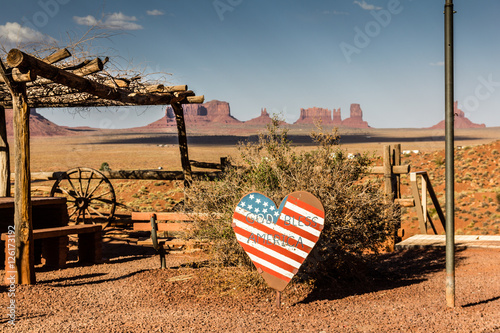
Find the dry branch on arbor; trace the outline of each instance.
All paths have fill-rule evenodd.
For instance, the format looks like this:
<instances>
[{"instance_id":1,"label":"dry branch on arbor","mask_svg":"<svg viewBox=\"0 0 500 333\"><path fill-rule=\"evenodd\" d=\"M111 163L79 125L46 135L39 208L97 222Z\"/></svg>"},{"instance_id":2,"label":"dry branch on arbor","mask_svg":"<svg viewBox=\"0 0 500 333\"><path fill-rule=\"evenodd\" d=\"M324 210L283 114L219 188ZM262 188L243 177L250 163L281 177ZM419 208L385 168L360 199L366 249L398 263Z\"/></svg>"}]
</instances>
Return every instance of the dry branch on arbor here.
<instances>
[{"instance_id":1,"label":"dry branch on arbor","mask_svg":"<svg viewBox=\"0 0 500 333\"><path fill-rule=\"evenodd\" d=\"M103 106L152 105L162 105L174 103L188 104L193 103L203 103L203 96L196 96L186 85L170 86L159 84L142 83L139 77L126 78L122 77L115 77L103 72L104 66L109 59L102 60L98 58L81 61L75 64L63 64L58 67L54 64L71 56L67 49L59 50L44 59L40 59L14 48L8 53L6 62L10 66L5 73L10 76L14 82L21 82L26 83L27 93L30 107L80 107ZM3 79L0 77L0 105L8 108L12 106L12 99Z\"/></svg>"}]
</instances>

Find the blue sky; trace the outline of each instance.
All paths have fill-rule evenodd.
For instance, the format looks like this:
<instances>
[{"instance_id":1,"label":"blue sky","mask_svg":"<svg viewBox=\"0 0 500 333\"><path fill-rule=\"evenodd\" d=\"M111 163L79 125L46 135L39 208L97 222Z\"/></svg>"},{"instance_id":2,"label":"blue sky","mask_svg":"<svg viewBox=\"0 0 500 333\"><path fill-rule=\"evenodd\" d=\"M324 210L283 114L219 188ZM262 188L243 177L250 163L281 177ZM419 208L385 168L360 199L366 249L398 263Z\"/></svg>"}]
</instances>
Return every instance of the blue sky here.
<instances>
[{"instance_id":1,"label":"blue sky","mask_svg":"<svg viewBox=\"0 0 500 333\"><path fill-rule=\"evenodd\" d=\"M120 56L115 61L124 64L124 59L151 72L168 72L170 84L186 84L198 94L204 94L207 100L217 99L230 102L232 114L242 121L257 117L264 106L272 113L281 113L289 123L299 118L300 107L342 108L342 118L348 118L350 103L360 103L366 120L374 128L429 127L444 119L443 12L445 0L344 0L340 1L310 0L185 0L181 1L67 0L20 0L8 2L0 13L0 35L4 44L18 40L53 38L64 47L68 32L77 35L86 31L91 24L98 24L115 32L126 32L107 40L96 41L96 46L114 56ZM500 2L496 0L455 0L455 98L472 122L500 127L500 69L498 57L500 53ZM60 109L42 111L44 115L59 124L118 128L144 125L161 117L164 111L162 107L150 107L145 110L132 108L95 111L85 115L77 115Z\"/></svg>"}]
</instances>

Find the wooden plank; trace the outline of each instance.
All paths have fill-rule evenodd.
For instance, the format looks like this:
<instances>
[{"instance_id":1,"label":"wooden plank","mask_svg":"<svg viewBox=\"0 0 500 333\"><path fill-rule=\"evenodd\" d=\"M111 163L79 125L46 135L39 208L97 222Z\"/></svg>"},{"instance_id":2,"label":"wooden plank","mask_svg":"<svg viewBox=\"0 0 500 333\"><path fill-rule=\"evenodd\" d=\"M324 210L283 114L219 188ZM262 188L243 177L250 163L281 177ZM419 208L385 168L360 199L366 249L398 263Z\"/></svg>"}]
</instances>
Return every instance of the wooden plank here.
<instances>
[{"instance_id":1,"label":"wooden plank","mask_svg":"<svg viewBox=\"0 0 500 333\"><path fill-rule=\"evenodd\" d=\"M428 191L439 218L442 226L444 231L446 231L446 222L445 217L432 185L428 175L426 171L423 175L424 178L426 178L428 186Z\"/></svg>"},{"instance_id":2,"label":"wooden plank","mask_svg":"<svg viewBox=\"0 0 500 333\"><path fill-rule=\"evenodd\" d=\"M38 239L52 238L65 236L73 234L92 233L98 233L102 231L102 225L88 225L82 224L84 225L78 225L49 228L37 229L33 230L33 239L37 240ZM7 233L2 233L1 237L2 241L7 239Z\"/></svg>"},{"instance_id":3,"label":"wooden plank","mask_svg":"<svg viewBox=\"0 0 500 333\"><path fill-rule=\"evenodd\" d=\"M423 212L420 195L419 193L417 181L417 173L413 172L411 173L410 174L410 181L412 190L412 194L415 201L415 207L417 214L417 215L419 222L420 231L422 234L426 234L427 230L426 225L424 219Z\"/></svg>"},{"instance_id":4,"label":"wooden plank","mask_svg":"<svg viewBox=\"0 0 500 333\"><path fill-rule=\"evenodd\" d=\"M131 216L132 220L145 221L149 221L154 213L156 216L157 221L191 221L194 219L188 215L183 213L171 212L132 212Z\"/></svg>"},{"instance_id":5,"label":"wooden plank","mask_svg":"<svg viewBox=\"0 0 500 333\"><path fill-rule=\"evenodd\" d=\"M61 205L66 204L66 198L62 197L32 197L31 200L32 206L36 206L57 205ZM14 206L14 198L5 197L1 197L0 200L0 209L7 208L13 208Z\"/></svg>"},{"instance_id":6,"label":"wooden plank","mask_svg":"<svg viewBox=\"0 0 500 333\"><path fill-rule=\"evenodd\" d=\"M395 174L407 174L410 172L411 166L407 164L403 164L405 165L398 165L392 166L392 173ZM374 174L384 174L384 166L373 166L369 171L369 173Z\"/></svg>"},{"instance_id":7,"label":"wooden plank","mask_svg":"<svg viewBox=\"0 0 500 333\"><path fill-rule=\"evenodd\" d=\"M185 231L189 230L192 226L192 223L186 223L188 222L181 223L177 222L173 222L171 223L157 223L157 231L177 232L181 231ZM152 230L151 223L145 222L137 222L133 224L133 230L136 231L150 231Z\"/></svg>"},{"instance_id":8,"label":"wooden plank","mask_svg":"<svg viewBox=\"0 0 500 333\"><path fill-rule=\"evenodd\" d=\"M415 207L415 200L413 199L396 199L393 201L397 204L398 204L403 207Z\"/></svg>"}]
</instances>

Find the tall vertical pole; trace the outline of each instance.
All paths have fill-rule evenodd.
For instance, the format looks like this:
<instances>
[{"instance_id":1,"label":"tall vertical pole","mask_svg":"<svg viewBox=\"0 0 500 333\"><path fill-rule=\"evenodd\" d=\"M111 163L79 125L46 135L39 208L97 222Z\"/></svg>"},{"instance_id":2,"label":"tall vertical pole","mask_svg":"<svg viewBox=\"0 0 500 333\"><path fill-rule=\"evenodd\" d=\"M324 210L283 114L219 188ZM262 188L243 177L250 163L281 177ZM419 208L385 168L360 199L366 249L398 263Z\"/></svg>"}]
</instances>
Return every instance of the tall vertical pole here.
<instances>
[{"instance_id":1,"label":"tall vertical pole","mask_svg":"<svg viewBox=\"0 0 500 333\"><path fill-rule=\"evenodd\" d=\"M453 32L453 15L454 13L452 0L446 0L445 8L444 12L445 16L445 121L446 127L445 131L446 145L445 151L446 159L446 254L446 299L448 307L455 307L455 266L454 213L454 83Z\"/></svg>"}]
</instances>

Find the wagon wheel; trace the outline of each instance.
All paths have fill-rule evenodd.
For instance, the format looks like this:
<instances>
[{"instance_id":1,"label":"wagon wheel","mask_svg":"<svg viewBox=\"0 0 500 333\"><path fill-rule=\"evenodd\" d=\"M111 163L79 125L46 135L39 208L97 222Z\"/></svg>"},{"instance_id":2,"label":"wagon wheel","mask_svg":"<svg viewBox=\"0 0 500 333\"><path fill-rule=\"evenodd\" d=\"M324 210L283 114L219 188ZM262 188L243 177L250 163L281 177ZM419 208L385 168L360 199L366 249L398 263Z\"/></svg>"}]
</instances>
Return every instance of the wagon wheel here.
<instances>
[{"instance_id":1,"label":"wagon wheel","mask_svg":"<svg viewBox=\"0 0 500 333\"><path fill-rule=\"evenodd\" d=\"M90 168L79 167L68 171L62 174L54 184L51 190L50 196L64 197L67 199L69 220L73 224L77 224L81 223L88 224L101 224L105 229L113 219L116 205L116 199L113 187L108 178L98 171Z\"/></svg>"}]
</instances>

